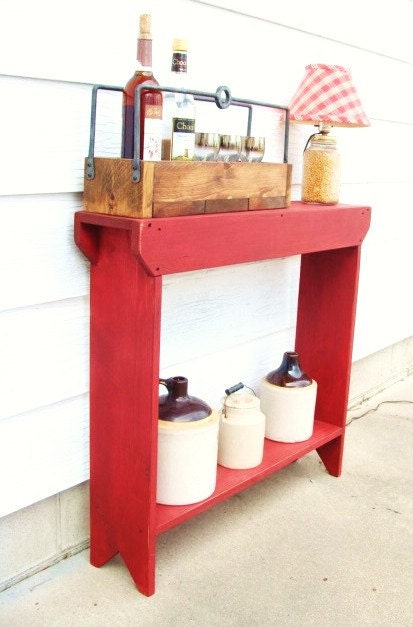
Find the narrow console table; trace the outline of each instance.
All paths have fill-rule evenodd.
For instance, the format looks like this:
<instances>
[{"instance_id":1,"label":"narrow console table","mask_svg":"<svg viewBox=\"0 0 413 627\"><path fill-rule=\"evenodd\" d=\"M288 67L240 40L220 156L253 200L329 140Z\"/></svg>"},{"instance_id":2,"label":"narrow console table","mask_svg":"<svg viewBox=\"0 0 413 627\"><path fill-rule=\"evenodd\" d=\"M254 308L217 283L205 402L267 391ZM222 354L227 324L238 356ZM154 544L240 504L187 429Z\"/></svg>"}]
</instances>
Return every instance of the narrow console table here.
<instances>
[{"instance_id":1,"label":"narrow console table","mask_svg":"<svg viewBox=\"0 0 413 627\"><path fill-rule=\"evenodd\" d=\"M345 205L323 206L293 202L289 208L166 218L127 218L82 211L75 214L75 242L91 263L90 276L91 285L90 352L91 564L101 566L119 552L139 590L148 597L155 591L155 544L158 535L264 478L313 450L317 452L331 475L340 476L350 373L361 244L369 228L370 207ZM162 275L193 270L283 257L301 254L301 266L295 347L302 365L319 382L314 433L310 439L302 443L284 444L266 440L264 458L261 466L247 470L234 470L218 467L217 488L213 495L200 503L184 506L156 505L158 389Z\"/></svg>"}]
</instances>

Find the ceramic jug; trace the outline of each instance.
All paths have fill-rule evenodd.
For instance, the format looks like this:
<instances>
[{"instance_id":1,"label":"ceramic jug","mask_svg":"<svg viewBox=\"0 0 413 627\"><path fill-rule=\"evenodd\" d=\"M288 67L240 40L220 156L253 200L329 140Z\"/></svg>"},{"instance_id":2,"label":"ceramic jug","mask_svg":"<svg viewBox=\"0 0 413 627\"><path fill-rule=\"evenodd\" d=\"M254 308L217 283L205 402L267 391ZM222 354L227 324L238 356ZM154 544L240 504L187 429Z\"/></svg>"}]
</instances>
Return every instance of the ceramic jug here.
<instances>
[{"instance_id":1,"label":"ceramic jug","mask_svg":"<svg viewBox=\"0 0 413 627\"><path fill-rule=\"evenodd\" d=\"M314 417L317 389L317 383L306 373L301 368L298 354L292 350L284 353L282 361L279 367L271 372L261 380L260 389L261 408L265 415L266 419L265 437L272 440L283 442L299 442L309 439L312 435L314 424Z\"/></svg>"},{"instance_id":2,"label":"ceramic jug","mask_svg":"<svg viewBox=\"0 0 413 627\"><path fill-rule=\"evenodd\" d=\"M162 395L159 399L159 419L172 422L184 423L202 420L208 417L212 411L208 404L196 397L188 395L188 379L182 376L175 376L168 379L160 379L159 383L167 388L167 395Z\"/></svg>"},{"instance_id":3,"label":"ceramic jug","mask_svg":"<svg viewBox=\"0 0 413 627\"><path fill-rule=\"evenodd\" d=\"M167 393L159 398L158 443L157 494L157 503L171 505L184 505L202 501L214 492L216 484L219 416L209 405L199 398L188 395L188 380L180 375L166 379L161 379L159 384L167 386Z\"/></svg>"}]
</instances>

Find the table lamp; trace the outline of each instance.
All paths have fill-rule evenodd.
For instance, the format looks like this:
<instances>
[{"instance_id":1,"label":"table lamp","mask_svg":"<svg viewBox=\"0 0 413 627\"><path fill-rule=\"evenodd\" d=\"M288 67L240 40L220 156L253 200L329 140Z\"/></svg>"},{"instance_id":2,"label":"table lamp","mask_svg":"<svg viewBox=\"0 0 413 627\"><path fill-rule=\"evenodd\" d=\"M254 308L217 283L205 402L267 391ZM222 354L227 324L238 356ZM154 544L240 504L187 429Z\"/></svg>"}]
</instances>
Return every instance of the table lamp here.
<instances>
[{"instance_id":1,"label":"table lamp","mask_svg":"<svg viewBox=\"0 0 413 627\"><path fill-rule=\"evenodd\" d=\"M329 134L332 126L357 127L364 127L370 124L362 106L348 69L337 65L313 64L306 66L306 72L290 104L290 121L298 123L317 125L318 131L310 136L305 147L303 159L302 202L325 204L335 204L339 201L340 178L340 156L336 147L336 138Z\"/></svg>"}]
</instances>

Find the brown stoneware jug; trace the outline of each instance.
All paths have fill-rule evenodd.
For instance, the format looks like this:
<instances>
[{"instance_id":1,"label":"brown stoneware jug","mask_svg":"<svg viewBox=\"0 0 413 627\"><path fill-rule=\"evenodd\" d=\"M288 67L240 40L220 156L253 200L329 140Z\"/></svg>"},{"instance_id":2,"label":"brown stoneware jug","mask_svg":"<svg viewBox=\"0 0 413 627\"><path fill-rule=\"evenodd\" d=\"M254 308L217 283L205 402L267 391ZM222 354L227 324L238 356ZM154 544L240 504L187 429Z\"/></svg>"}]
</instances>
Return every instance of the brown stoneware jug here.
<instances>
[{"instance_id":1,"label":"brown stoneware jug","mask_svg":"<svg viewBox=\"0 0 413 627\"><path fill-rule=\"evenodd\" d=\"M188 395L188 379L182 376L176 376L166 379L160 379L159 383L167 388L168 393L159 397L159 419L165 421L182 423L198 421L204 419L210 415L212 411L208 404L196 397Z\"/></svg>"},{"instance_id":2,"label":"brown stoneware jug","mask_svg":"<svg viewBox=\"0 0 413 627\"><path fill-rule=\"evenodd\" d=\"M317 385L316 381L301 369L298 353L288 350L284 355L280 366L266 375L261 381L260 390L261 409L265 415L266 419L265 437L271 440L283 442L295 442L304 441L310 438L313 432Z\"/></svg>"},{"instance_id":3,"label":"brown stoneware jug","mask_svg":"<svg viewBox=\"0 0 413 627\"><path fill-rule=\"evenodd\" d=\"M184 505L198 502L212 495L216 485L219 417L217 411L211 409L207 403L196 397L188 395L188 379L182 376L175 376L168 379L160 379L159 383L166 386L168 393L159 398L158 443L157 502L166 505Z\"/></svg>"},{"instance_id":4,"label":"brown stoneware jug","mask_svg":"<svg viewBox=\"0 0 413 627\"><path fill-rule=\"evenodd\" d=\"M291 351L284 352L282 361L280 365L277 369L272 371L266 376L266 380L273 385L276 385L280 387L304 387L312 384L312 378L302 370L299 361L298 353Z\"/></svg>"}]
</instances>

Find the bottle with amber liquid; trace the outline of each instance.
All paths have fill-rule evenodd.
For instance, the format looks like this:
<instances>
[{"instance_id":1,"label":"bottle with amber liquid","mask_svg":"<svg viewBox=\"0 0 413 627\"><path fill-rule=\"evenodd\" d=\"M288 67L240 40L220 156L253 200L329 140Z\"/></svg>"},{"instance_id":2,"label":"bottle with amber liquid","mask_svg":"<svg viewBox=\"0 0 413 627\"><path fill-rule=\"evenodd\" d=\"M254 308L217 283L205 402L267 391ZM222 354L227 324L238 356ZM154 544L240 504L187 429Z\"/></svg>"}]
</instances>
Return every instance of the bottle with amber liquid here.
<instances>
[{"instance_id":1,"label":"bottle with amber liquid","mask_svg":"<svg viewBox=\"0 0 413 627\"><path fill-rule=\"evenodd\" d=\"M135 118L134 114L135 96L135 90L140 84L159 85L152 72L152 49L151 18L150 14L142 14L140 18L140 30L137 45L137 64L136 71L124 88L123 105L122 158L134 158L134 136ZM157 91L142 91L141 96L140 119L140 138L139 157L144 160L151 161L161 160L162 133L162 93Z\"/></svg>"}]
</instances>

